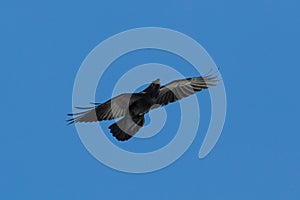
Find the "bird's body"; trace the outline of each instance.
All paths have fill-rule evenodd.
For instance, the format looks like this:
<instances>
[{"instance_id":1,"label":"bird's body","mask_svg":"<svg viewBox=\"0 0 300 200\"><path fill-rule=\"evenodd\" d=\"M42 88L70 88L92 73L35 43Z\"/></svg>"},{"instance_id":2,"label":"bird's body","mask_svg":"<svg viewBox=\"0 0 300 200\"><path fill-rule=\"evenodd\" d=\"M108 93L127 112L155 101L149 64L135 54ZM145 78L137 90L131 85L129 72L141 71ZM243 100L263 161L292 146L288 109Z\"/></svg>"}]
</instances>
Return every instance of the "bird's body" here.
<instances>
[{"instance_id":1,"label":"bird's body","mask_svg":"<svg viewBox=\"0 0 300 200\"><path fill-rule=\"evenodd\" d=\"M135 101L130 105L129 106L129 113L132 117L135 116L140 116L144 114L148 113L152 105L155 104L155 99L151 98L147 93L143 94L134 94L132 95L137 95L141 97Z\"/></svg>"},{"instance_id":2,"label":"bird's body","mask_svg":"<svg viewBox=\"0 0 300 200\"><path fill-rule=\"evenodd\" d=\"M170 83L164 86L160 86L160 80L158 79L153 82L144 90L142 92L129 94L130 93L122 94L103 103L98 105L84 112L72 114L68 114L74 117L68 120L69 124L79 122L91 122L114 119L122 117L119 121L109 126L109 128L114 137L121 141L127 140L133 136L145 123L144 115L150 111L150 110L184 98L204 89L206 89L210 86L214 86L217 81L219 81L216 76L206 76L202 77L199 77L177 80Z\"/></svg>"}]
</instances>

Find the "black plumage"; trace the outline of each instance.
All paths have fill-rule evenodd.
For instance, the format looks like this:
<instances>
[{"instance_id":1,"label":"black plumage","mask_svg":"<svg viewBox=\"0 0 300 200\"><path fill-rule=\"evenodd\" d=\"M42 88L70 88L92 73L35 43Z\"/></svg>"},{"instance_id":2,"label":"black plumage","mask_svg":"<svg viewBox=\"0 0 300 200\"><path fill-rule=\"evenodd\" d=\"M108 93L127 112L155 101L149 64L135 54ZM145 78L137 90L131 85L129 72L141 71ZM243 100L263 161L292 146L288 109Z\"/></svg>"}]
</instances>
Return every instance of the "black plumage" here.
<instances>
[{"instance_id":1,"label":"black plumage","mask_svg":"<svg viewBox=\"0 0 300 200\"><path fill-rule=\"evenodd\" d=\"M144 116L147 113L152 109L167 105L168 104L189 96L195 93L211 86L215 86L219 80L217 75L209 75L207 76L190 78L173 81L163 86L160 86L160 80L158 79L154 81L144 90L138 93L131 93L122 94L107 101L101 104L97 104L91 108L79 108L82 109L87 109L83 112L67 115L74 117L66 121L70 124L80 122L93 122L105 120L110 120L122 117L119 121L109 126L110 131L118 140L123 141L130 139L143 126L145 121Z\"/></svg>"}]
</instances>

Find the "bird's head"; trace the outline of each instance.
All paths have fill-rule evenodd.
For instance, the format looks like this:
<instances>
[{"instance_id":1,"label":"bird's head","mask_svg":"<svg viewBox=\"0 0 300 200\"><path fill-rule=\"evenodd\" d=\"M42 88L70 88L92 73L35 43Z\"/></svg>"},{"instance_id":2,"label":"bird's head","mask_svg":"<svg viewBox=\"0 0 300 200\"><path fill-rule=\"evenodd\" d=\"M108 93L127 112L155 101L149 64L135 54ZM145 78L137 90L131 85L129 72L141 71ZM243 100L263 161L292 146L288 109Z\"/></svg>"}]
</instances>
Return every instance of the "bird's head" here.
<instances>
[{"instance_id":1,"label":"bird's head","mask_svg":"<svg viewBox=\"0 0 300 200\"><path fill-rule=\"evenodd\" d=\"M160 86L160 79L159 78L157 79L151 83L150 87L151 85L151 89L152 88L155 90L159 90Z\"/></svg>"},{"instance_id":2,"label":"bird's head","mask_svg":"<svg viewBox=\"0 0 300 200\"><path fill-rule=\"evenodd\" d=\"M156 98L158 96L160 88L160 79L157 79L151 83L144 91L150 95L151 97Z\"/></svg>"}]
</instances>

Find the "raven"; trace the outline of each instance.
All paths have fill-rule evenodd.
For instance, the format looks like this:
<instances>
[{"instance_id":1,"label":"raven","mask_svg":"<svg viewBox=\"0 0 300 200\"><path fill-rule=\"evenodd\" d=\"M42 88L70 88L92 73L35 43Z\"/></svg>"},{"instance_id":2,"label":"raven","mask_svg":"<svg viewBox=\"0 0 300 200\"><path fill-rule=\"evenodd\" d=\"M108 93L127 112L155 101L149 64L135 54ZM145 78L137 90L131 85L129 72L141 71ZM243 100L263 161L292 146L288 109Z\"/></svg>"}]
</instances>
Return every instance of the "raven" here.
<instances>
[{"instance_id":1,"label":"raven","mask_svg":"<svg viewBox=\"0 0 300 200\"><path fill-rule=\"evenodd\" d=\"M167 105L168 104L174 102L211 86L215 86L219 80L217 75L211 74L211 75L182 79L173 81L163 86L160 86L160 78L154 81L144 90L138 93L125 93L111 99L102 104L96 103L95 106L87 108L77 107L75 108L84 109L88 109L83 112L68 115L73 117L67 121L69 124L80 122L93 122L105 120L110 120L122 117L119 121L109 126L110 131L115 138L120 141L124 141L130 139L145 123L144 115L152 109Z\"/></svg>"}]
</instances>

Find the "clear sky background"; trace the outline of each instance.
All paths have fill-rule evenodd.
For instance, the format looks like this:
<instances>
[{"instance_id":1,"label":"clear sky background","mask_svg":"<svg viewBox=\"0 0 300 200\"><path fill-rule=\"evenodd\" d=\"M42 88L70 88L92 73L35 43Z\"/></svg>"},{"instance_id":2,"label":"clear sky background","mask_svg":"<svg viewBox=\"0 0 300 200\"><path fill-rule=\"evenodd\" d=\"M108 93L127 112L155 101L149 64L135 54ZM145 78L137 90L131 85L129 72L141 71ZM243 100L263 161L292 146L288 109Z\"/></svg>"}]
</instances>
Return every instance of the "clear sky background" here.
<instances>
[{"instance_id":1,"label":"clear sky background","mask_svg":"<svg viewBox=\"0 0 300 200\"><path fill-rule=\"evenodd\" d=\"M300 199L300 172L299 89L300 3L296 0L262 0L244 1L234 0L189 1L185 0L163 1L42 1L11 1L0 1L0 86L1 90L0 199L250 199ZM115 34L125 30L145 26L156 26L174 29L190 36L203 45L221 69L227 93L228 107L226 123L221 137L213 151L204 160L199 160L197 156L209 119L209 97L207 91L197 95L201 103L201 123L196 139L186 153L172 165L162 170L146 174L129 174L116 171L105 166L91 156L82 144L73 125L65 126L66 114L72 111L72 90L75 77L81 63L90 51L102 41ZM155 51L151 52L139 52L132 56L122 58L114 63L115 66L122 65L127 69L138 64L156 62L176 66L185 76L194 76L194 71L186 63L176 57ZM107 82L108 88L97 92L97 96L100 102L110 97L112 80ZM111 66L103 80L122 74L118 67ZM134 138L130 143L120 145L133 151L143 140ZM172 132L172 123L176 126L177 119L173 119L159 136ZM150 149L154 149L161 144L151 143L151 139L144 144ZM167 107L168 112L178 112L178 104ZM173 137L169 135L161 138L164 143Z\"/></svg>"}]
</instances>

